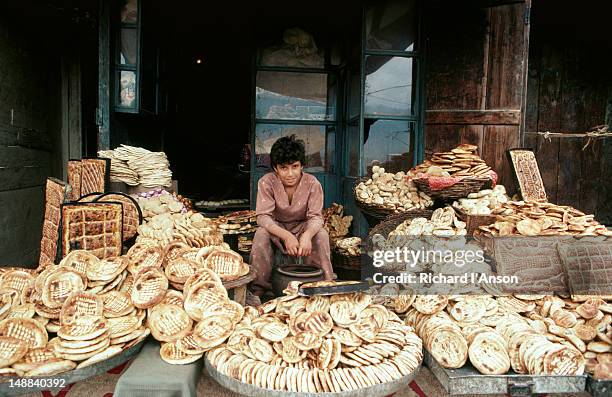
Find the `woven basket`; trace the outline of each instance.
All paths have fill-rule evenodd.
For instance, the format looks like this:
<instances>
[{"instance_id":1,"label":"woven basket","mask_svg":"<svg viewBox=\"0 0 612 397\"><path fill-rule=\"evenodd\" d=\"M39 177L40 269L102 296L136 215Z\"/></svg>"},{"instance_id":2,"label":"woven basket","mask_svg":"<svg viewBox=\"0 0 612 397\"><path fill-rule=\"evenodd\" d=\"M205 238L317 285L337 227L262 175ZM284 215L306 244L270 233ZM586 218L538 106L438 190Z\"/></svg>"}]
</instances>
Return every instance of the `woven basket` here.
<instances>
[{"instance_id":1,"label":"woven basket","mask_svg":"<svg viewBox=\"0 0 612 397\"><path fill-rule=\"evenodd\" d=\"M395 214L388 217L382 222L370 230L368 240L371 241L371 237L375 235L375 234L379 234L386 238L388 237L389 233L396 229L400 224L407 220L411 220L420 217L430 219L433 212L433 210L418 210Z\"/></svg>"},{"instance_id":2,"label":"woven basket","mask_svg":"<svg viewBox=\"0 0 612 397\"><path fill-rule=\"evenodd\" d=\"M468 194L477 192L484 189L490 188L492 185L492 179L488 177L465 177L453 185L439 190L432 190L429 185L429 182L427 178L417 178L412 180L418 188L421 191L433 198L447 201L467 197Z\"/></svg>"},{"instance_id":3,"label":"woven basket","mask_svg":"<svg viewBox=\"0 0 612 397\"><path fill-rule=\"evenodd\" d=\"M367 181L370 178L363 177L358 179L353 188L354 200L357 206L361 211L367 221L370 228L374 227L391 216L407 213L415 213L422 214L429 213L428 217L431 216L432 211L427 209L422 209L399 212L378 206L378 205L364 203L357 199L356 187L359 183ZM416 215L420 217L424 215Z\"/></svg>"},{"instance_id":4,"label":"woven basket","mask_svg":"<svg viewBox=\"0 0 612 397\"><path fill-rule=\"evenodd\" d=\"M355 270L361 270L361 255L355 256L344 255L336 250L332 250L332 261L335 268L339 268Z\"/></svg>"},{"instance_id":5,"label":"woven basket","mask_svg":"<svg viewBox=\"0 0 612 397\"><path fill-rule=\"evenodd\" d=\"M458 218L462 221L466 223L467 234L471 236L481 226L487 226L495 223L497 219L496 215L474 215L468 214L461 209L454 208Z\"/></svg>"}]
</instances>

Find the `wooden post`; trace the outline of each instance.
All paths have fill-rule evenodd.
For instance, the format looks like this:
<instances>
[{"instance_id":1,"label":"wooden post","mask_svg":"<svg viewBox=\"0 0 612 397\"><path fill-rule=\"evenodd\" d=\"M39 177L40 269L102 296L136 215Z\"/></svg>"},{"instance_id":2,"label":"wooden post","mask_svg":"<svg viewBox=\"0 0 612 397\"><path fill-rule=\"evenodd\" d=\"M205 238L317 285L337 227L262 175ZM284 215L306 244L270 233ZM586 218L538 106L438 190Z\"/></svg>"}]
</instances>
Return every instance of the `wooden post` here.
<instances>
[{"instance_id":1,"label":"wooden post","mask_svg":"<svg viewBox=\"0 0 612 397\"><path fill-rule=\"evenodd\" d=\"M110 2L106 0L99 0L99 18L98 22L99 26L98 37L98 60L99 64L98 71L98 105L96 118L98 126L97 150L106 150L110 148L110 131L109 127L110 121L110 29Z\"/></svg>"}]
</instances>

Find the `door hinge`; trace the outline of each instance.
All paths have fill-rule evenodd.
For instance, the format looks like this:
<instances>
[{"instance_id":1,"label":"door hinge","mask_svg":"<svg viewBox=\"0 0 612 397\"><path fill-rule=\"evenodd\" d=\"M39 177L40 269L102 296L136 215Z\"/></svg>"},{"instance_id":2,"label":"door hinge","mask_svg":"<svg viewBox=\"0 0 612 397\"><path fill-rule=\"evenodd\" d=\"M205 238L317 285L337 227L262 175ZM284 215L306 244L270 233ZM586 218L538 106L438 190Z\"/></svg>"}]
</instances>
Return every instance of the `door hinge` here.
<instances>
[{"instance_id":1,"label":"door hinge","mask_svg":"<svg viewBox=\"0 0 612 397\"><path fill-rule=\"evenodd\" d=\"M525 10L524 20L524 24L527 25L531 24L530 23L530 19L531 7L527 7Z\"/></svg>"}]
</instances>

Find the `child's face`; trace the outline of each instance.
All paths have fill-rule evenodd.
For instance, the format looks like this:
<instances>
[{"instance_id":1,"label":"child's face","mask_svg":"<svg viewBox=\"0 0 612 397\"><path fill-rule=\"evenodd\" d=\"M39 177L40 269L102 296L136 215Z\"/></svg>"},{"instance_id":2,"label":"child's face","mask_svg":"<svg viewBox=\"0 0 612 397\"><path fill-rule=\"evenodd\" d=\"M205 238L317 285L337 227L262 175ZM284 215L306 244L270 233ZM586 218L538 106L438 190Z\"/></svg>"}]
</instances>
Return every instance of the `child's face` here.
<instances>
[{"instance_id":1,"label":"child's face","mask_svg":"<svg viewBox=\"0 0 612 397\"><path fill-rule=\"evenodd\" d=\"M296 161L289 164L284 164L275 166L274 169L277 175L285 187L291 187L295 186L298 182L302 173L303 167L300 161Z\"/></svg>"}]
</instances>

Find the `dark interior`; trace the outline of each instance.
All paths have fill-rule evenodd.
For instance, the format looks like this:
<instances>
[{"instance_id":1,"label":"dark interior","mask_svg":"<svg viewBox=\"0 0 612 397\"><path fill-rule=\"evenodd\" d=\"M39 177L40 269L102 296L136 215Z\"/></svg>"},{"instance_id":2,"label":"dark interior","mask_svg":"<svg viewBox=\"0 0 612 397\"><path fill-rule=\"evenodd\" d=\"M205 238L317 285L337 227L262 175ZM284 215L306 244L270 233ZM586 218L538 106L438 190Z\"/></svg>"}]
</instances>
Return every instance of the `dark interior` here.
<instances>
[{"instance_id":1,"label":"dark interior","mask_svg":"<svg viewBox=\"0 0 612 397\"><path fill-rule=\"evenodd\" d=\"M324 47L334 40L345 41L345 37L359 37L358 33L361 10L360 4L314 2L305 8L286 3L270 2L237 7L228 3L188 1L181 7L168 7L168 3L160 0L152 3L143 13L143 35L147 35L146 43L155 43L159 47L161 112L157 115L142 113L137 115L116 113L112 116L112 130L111 147L124 143L140 146L153 150L163 150L168 154L174 179L180 180L179 192L195 200L219 200L249 197L249 173L238 170L244 147L250 142L254 70L256 49L261 46L276 44L281 41L284 28L299 27L314 35L318 47ZM151 53L153 49L144 47L143 51Z\"/></svg>"}]
</instances>

